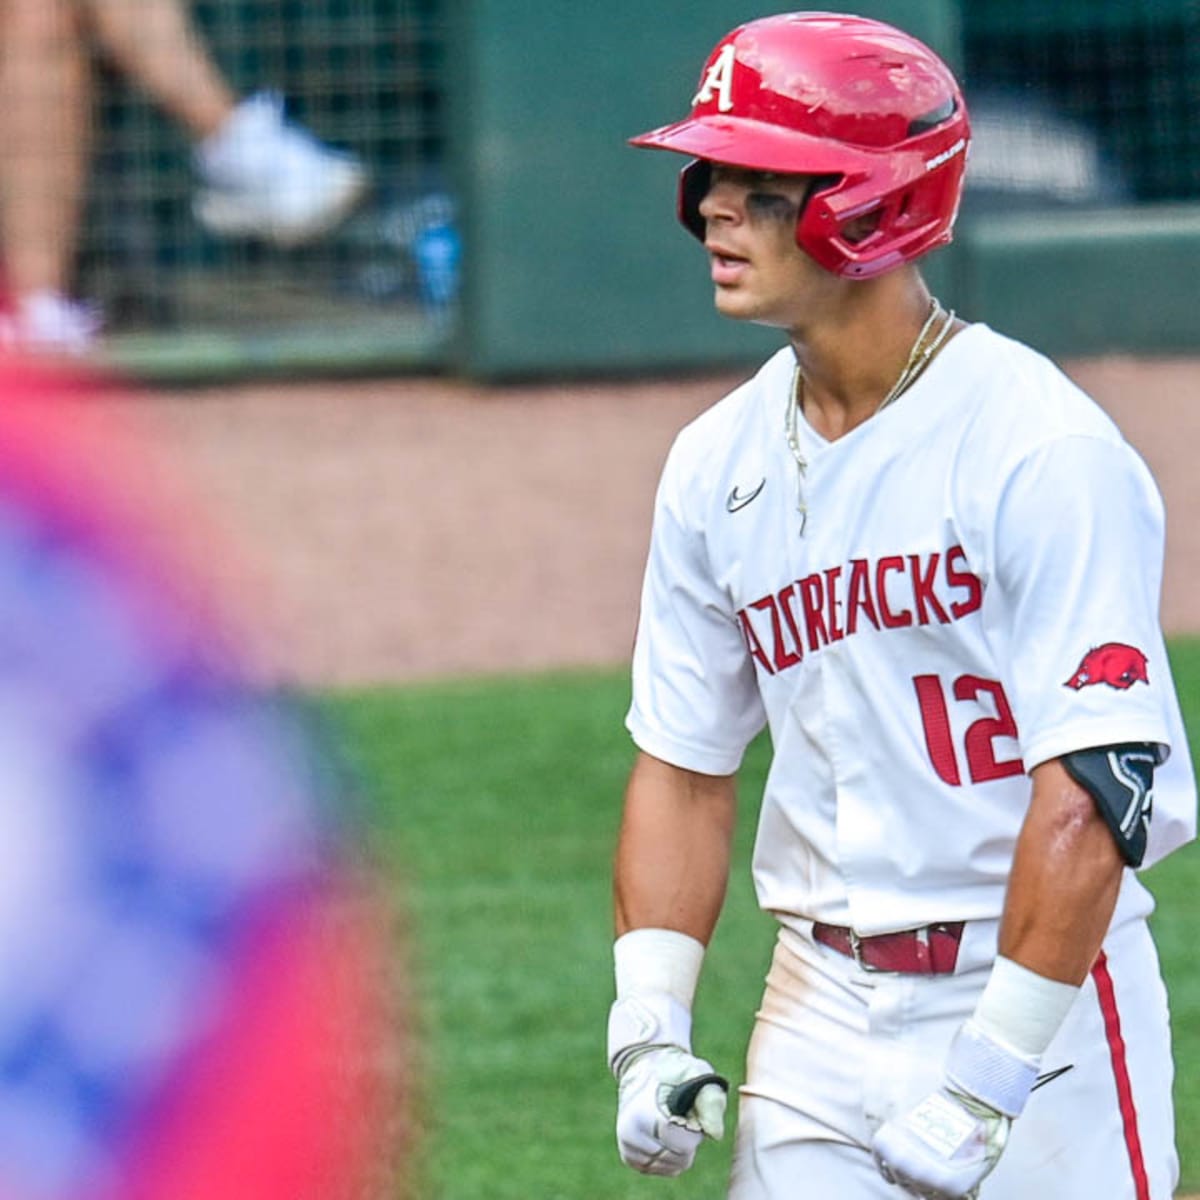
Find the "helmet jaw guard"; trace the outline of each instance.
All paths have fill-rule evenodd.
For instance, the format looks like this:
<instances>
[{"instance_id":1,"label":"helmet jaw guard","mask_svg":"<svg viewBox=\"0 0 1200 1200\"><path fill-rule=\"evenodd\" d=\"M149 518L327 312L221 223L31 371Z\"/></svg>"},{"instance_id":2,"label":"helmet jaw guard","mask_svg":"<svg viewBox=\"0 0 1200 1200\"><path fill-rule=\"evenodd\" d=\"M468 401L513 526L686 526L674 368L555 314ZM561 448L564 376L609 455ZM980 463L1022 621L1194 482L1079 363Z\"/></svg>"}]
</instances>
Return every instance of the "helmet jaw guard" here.
<instances>
[{"instance_id":1,"label":"helmet jaw guard","mask_svg":"<svg viewBox=\"0 0 1200 1200\"><path fill-rule=\"evenodd\" d=\"M681 172L678 195L678 219L695 236L703 241L706 227L698 208L708 189L709 163L720 163L755 170L820 176L797 222L796 241L820 266L843 277L863 279L879 275L950 241L959 204L970 136L968 117L957 83L944 63L919 41L881 22L832 14L805 13L766 18L734 29L709 56L689 118L630 139L635 146L673 150L696 156ZM878 213L873 231L857 240L847 236L846 226L860 216Z\"/></svg>"},{"instance_id":2,"label":"helmet jaw guard","mask_svg":"<svg viewBox=\"0 0 1200 1200\"><path fill-rule=\"evenodd\" d=\"M812 193L798 222L796 238L799 245L824 268L843 277L866 279L881 274L950 242L960 199L966 147L964 142L954 167L907 179L881 195L877 180L842 179L830 187ZM849 221L866 214L878 214L875 228L863 238L852 241L844 231Z\"/></svg>"}]
</instances>

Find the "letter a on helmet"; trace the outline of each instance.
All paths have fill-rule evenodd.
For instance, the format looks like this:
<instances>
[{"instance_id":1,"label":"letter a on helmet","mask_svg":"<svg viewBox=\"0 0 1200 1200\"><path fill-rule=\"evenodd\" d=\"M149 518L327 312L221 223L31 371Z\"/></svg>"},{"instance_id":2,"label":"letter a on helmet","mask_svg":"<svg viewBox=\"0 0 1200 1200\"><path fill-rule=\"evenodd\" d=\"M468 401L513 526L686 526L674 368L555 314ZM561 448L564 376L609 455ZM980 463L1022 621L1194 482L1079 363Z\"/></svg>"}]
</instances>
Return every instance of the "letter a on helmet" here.
<instances>
[{"instance_id":1,"label":"letter a on helmet","mask_svg":"<svg viewBox=\"0 0 1200 1200\"><path fill-rule=\"evenodd\" d=\"M630 139L635 146L676 151L694 157L679 178L679 218L686 228L703 241L706 225L699 211L713 163L773 172L811 175L820 179L797 221L796 242L819 264L835 274L858 279L876 276L949 241L960 201L970 135L968 114L958 85L947 65L922 42L885 23L853 16L808 12L773 16L742 25L723 38L706 61L689 117ZM870 234L851 238L846 227L868 213L875 215Z\"/></svg>"},{"instance_id":2,"label":"letter a on helmet","mask_svg":"<svg viewBox=\"0 0 1200 1200\"><path fill-rule=\"evenodd\" d=\"M692 101L693 106L711 103L715 94L717 111L728 112L734 107L731 96L732 76L735 49L732 43L726 43L718 52L706 70L699 89Z\"/></svg>"}]
</instances>

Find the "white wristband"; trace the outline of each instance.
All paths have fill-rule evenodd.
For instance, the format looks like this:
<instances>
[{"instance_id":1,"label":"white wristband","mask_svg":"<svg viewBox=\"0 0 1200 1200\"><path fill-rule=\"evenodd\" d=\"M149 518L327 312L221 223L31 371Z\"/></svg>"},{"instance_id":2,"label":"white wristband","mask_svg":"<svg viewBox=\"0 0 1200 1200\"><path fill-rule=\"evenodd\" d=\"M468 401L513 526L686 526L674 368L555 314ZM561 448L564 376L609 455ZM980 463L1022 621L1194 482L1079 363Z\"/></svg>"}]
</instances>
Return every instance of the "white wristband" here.
<instances>
[{"instance_id":1,"label":"white wristband","mask_svg":"<svg viewBox=\"0 0 1200 1200\"><path fill-rule=\"evenodd\" d=\"M972 1019L968 1019L960 1029L951 1045L946 1064L946 1077L951 1086L981 1101L1011 1119L1020 1115L1036 1082L1040 1061L1017 1055L1012 1050L983 1033Z\"/></svg>"},{"instance_id":2,"label":"white wristband","mask_svg":"<svg viewBox=\"0 0 1200 1200\"><path fill-rule=\"evenodd\" d=\"M1054 1037L1079 993L1079 987L1046 978L1001 955L996 959L991 975L976 1007L973 1022L982 1033L1025 1058L1039 1060Z\"/></svg>"},{"instance_id":3,"label":"white wristband","mask_svg":"<svg viewBox=\"0 0 1200 1200\"><path fill-rule=\"evenodd\" d=\"M657 992L668 994L687 1010L691 1009L705 951L704 945L693 937L678 931L659 928L643 928L629 931L616 940L613 948L617 999L623 999L636 994Z\"/></svg>"}]
</instances>

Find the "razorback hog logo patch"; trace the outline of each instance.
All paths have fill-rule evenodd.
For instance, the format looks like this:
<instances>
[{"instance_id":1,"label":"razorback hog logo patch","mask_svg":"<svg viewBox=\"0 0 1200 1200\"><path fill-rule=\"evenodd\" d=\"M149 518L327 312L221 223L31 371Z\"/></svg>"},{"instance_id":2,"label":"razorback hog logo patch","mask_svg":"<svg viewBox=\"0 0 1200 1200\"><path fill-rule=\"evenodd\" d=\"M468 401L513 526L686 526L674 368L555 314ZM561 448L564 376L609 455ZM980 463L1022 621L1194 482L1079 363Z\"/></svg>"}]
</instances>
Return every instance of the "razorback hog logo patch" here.
<instances>
[{"instance_id":1,"label":"razorback hog logo patch","mask_svg":"<svg viewBox=\"0 0 1200 1200\"><path fill-rule=\"evenodd\" d=\"M1063 685L1076 690L1101 683L1124 691L1140 681L1148 684L1147 656L1138 649L1125 643L1111 642L1090 649L1083 657L1074 673Z\"/></svg>"}]
</instances>

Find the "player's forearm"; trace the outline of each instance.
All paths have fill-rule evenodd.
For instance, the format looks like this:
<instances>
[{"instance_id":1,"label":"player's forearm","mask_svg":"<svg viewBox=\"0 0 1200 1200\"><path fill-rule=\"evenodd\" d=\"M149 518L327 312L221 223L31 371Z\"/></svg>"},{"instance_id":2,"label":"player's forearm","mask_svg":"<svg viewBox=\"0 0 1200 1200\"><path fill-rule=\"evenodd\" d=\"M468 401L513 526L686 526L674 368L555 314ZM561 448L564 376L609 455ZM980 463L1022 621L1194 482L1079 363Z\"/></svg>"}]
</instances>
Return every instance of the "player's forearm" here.
<instances>
[{"instance_id":1,"label":"player's forearm","mask_svg":"<svg viewBox=\"0 0 1200 1200\"><path fill-rule=\"evenodd\" d=\"M1033 798L1017 845L1000 933L999 953L1046 978L1076 985L1082 983L1092 966L1111 920L1125 863L1091 796L1075 783L1056 759L1033 770Z\"/></svg>"},{"instance_id":2,"label":"player's forearm","mask_svg":"<svg viewBox=\"0 0 1200 1200\"><path fill-rule=\"evenodd\" d=\"M707 945L717 920L726 892L736 805L736 791L734 777L707 776L677 768L642 753L635 764L626 792L624 816L616 855L614 878L616 932L618 936L632 929L661 928L678 930Z\"/></svg>"},{"instance_id":3,"label":"player's forearm","mask_svg":"<svg viewBox=\"0 0 1200 1200\"><path fill-rule=\"evenodd\" d=\"M609 1012L606 1047L609 1065L619 1082L617 1141L622 1161L647 1174L677 1175L690 1166L703 1136L722 1137L728 1080L714 1072L711 1062L692 1054L692 1006L707 944L723 902L729 865L735 803L734 779L694 774L641 754L630 776L615 864L616 940L613 950L616 999Z\"/></svg>"},{"instance_id":4,"label":"player's forearm","mask_svg":"<svg viewBox=\"0 0 1200 1200\"><path fill-rule=\"evenodd\" d=\"M1000 933L998 957L972 1015L962 1024L947 1053L943 1085L912 1109L884 1123L873 1138L873 1152L886 1179L903 1181L913 1195L973 1196L1002 1153L1013 1121L1021 1116L1038 1079L1043 1057L1073 1006L1111 920L1125 860L1091 796L1075 783L1059 761L1051 761L1033 770L1033 797L1017 843ZM965 1145L978 1148L962 1155Z\"/></svg>"}]
</instances>

